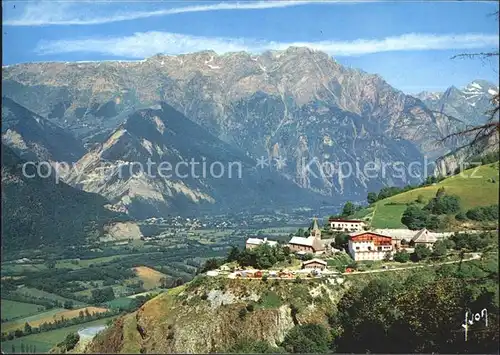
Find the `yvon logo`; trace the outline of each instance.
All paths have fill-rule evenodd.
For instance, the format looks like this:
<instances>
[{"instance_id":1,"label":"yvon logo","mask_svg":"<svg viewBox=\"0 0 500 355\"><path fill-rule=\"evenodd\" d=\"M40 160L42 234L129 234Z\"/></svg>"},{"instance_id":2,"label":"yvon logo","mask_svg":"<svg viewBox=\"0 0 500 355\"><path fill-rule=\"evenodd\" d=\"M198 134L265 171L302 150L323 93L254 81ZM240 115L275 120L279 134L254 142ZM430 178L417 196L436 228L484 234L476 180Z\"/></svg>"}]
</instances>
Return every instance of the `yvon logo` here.
<instances>
[{"instance_id":1,"label":"yvon logo","mask_svg":"<svg viewBox=\"0 0 500 355\"><path fill-rule=\"evenodd\" d=\"M484 320L485 324L485 326L488 326L488 314L487 309L483 309L480 313L472 313L472 311L469 315L469 311L466 311L465 316L465 321L463 325L462 323L462 326L465 330L465 341L467 341L469 325L473 325L476 322L480 322L478 321Z\"/></svg>"}]
</instances>

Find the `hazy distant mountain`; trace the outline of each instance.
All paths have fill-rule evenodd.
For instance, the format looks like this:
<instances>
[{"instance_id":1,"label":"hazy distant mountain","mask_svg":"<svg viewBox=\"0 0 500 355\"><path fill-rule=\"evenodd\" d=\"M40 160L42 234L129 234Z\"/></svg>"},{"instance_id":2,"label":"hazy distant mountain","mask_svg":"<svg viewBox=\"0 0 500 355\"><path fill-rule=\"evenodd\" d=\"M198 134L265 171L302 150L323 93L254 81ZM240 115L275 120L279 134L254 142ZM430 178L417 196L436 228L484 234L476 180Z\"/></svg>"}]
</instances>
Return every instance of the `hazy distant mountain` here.
<instances>
[{"instance_id":1,"label":"hazy distant mountain","mask_svg":"<svg viewBox=\"0 0 500 355\"><path fill-rule=\"evenodd\" d=\"M343 67L325 53L303 48L292 47L283 51L270 51L256 56L243 52L220 55L210 51L174 56L158 55L139 62L43 63L15 65L3 68L3 93L43 116L63 126L85 141L89 148L104 142L136 110L165 102L218 138L243 152L254 161L262 156L282 159L286 164L273 165L273 169L302 188L336 199L354 198L364 199L368 189L376 189L385 184L405 184L410 182L408 176L396 179L390 171L382 174L381 167L396 162L408 163L423 160L423 155L434 159L456 148L458 142L449 142L444 146L438 143L441 138L463 126L462 122L446 114L432 112L422 101L395 89L378 76ZM313 168L337 163L337 170L327 176L303 171L302 161L308 164L314 159ZM340 162L361 166L360 173L353 172L347 180L339 177L338 166ZM364 175L363 167L373 161L380 171L371 179Z\"/></svg>"},{"instance_id":2,"label":"hazy distant mountain","mask_svg":"<svg viewBox=\"0 0 500 355\"><path fill-rule=\"evenodd\" d=\"M488 111L492 109L491 99L499 92L499 87L493 83L483 80L475 80L460 90L454 86L452 86L442 93L438 92L433 93L423 92L417 95L430 109L455 117L467 124L474 125L484 123L489 117Z\"/></svg>"},{"instance_id":3,"label":"hazy distant mountain","mask_svg":"<svg viewBox=\"0 0 500 355\"><path fill-rule=\"evenodd\" d=\"M71 162L75 161L83 155L85 151L82 143L78 140L69 132L50 121L34 113L10 99L6 97L2 97L2 142L14 150L22 159L37 161L62 161Z\"/></svg>"},{"instance_id":4,"label":"hazy distant mountain","mask_svg":"<svg viewBox=\"0 0 500 355\"><path fill-rule=\"evenodd\" d=\"M144 218L182 211L191 214L197 211L215 208L219 211L229 211L235 207L240 210L249 209L255 206L282 206L299 203L308 204L321 198L305 190L300 190L294 183L267 169L256 168L256 162L228 144L221 141L168 105L164 104L160 108L140 110L134 113L107 138L104 143L97 146L78 161L71 175L67 180L70 184L90 192L95 192L107 197L116 208L127 212L136 217Z\"/></svg>"},{"instance_id":5,"label":"hazy distant mountain","mask_svg":"<svg viewBox=\"0 0 500 355\"><path fill-rule=\"evenodd\" d=\"M85 243L88 238L97 237L103 233L103 226L114 221L129 219L125 215L114 212L104 207L109 201L97 194L92 194L73 188L62 182L56 183L54 177L43 178L37 175L35 166L27 166L24 175L22 167L24 162L8 147L2 143L2 253L13 249L38 248L44 245L67 245ZM46 171L41 170L45 176Z\"/></svg>"}]
</instances>

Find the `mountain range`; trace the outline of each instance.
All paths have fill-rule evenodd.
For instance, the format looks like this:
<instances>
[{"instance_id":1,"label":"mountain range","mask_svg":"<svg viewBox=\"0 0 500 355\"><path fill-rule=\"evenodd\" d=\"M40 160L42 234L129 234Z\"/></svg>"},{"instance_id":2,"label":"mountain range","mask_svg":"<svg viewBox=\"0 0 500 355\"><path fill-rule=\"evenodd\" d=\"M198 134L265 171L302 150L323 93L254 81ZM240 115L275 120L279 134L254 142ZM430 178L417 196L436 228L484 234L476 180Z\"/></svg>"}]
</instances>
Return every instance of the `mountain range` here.
<instances>
[{"instance_id":1,"label":"mountain range","mask_svg":"<svg viewBox=\"0 0 500 355\"><path fill-rule=\"evenodd\" d=\"M490 118L488 111L491 111L492 105L492 98L499 93L499 86L484 80L475 80L461 89L454 86L449 87L445 92L422 92L417 95L430 109L455 117L459 118L465 123L469 125L476 125L484 123Z\"/></svg>"},{"instance_id":2,"label":"mountain range","mask_svg":"<svg viewBox=\"0 0 500 355\"><path fill-rule=\"evenodd\" d=\"M269 51L257 56L243 52L218 55L212 51L173 56L159 55L137 62L118 61L62 63L31 63L2 67L2 88L6 103L12 107L7 130L2 130L2 141L21 155L31 154L39 160L77 162L65 181L72 186L106 196L117 210L139 217L204 209L271 208L282 205L335 204L348 199L364 200L367 191L373 191L387 185L402 185L418 181L422 178L398 173L393 164L430 161L451 152L467 141L461 137L441 143L442 138L476 121L466 108L471 106L482 112L495 85L477 80L459 95L451 88L444 93L407 95L391 86L379 76L344 67L325 53L305 48L292 47L282 51ZM211 163L217 161L226 166L231 162L241 162L243 179L211 179L195 177L158 179L138 174L117 178L120 168L135 161L144 165L149 159L157 165L163 161L175 164L192 159L200 163L204 158ZM369 164L378 172L373 176L365 172ZM109 171L104 180L100 173L103 163ZM39 136L54 137L58 134L65 139L34 139ZM57 146L57 142L64 142L65 150ZM27 127L37 127L34 135ZM353 170L346 176L346 166Z\"/></svg>"},{"instance_id":3,"label":"mountain range","mask_svg":"<svg viewBox=\"0 0 500 355\"><path fill-rule=\"evenodd\" d=\"M307 204L314 203L313 194L306 190L296 189L294 184L279 174L268 169L258 169L254 161L237 149L215 137L167 104L155 108L139 110L129 116L126 122L122 124L101 144L94 147L77 162L66 180L69 184L87 191L99 193L104 196L119 210L140 218L148 218L152 216L164 216L174 211L183 214L190 214L215 208L218 212L229 212L236 204L242 209L254 208L258 206L282 206L293 205L298 199ZM317 195L314 199L319 200L323 196Z\"/></svg>"}]
</instances>

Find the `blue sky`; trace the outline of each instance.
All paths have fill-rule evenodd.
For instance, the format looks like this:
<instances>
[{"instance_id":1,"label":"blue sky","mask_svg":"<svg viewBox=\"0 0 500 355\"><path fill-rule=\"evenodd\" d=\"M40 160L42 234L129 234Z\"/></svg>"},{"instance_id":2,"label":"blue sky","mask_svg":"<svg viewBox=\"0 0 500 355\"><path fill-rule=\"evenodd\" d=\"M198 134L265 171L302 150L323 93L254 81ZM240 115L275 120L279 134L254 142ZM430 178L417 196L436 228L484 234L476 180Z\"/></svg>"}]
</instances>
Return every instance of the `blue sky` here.
<instances>
[{"instance_id":1,"label":"blue sky","mask_svg":"<svg viewBox=\"0 0 500 355\"><path fill-rule=\"evenodd\" d=\"M284 49L291 45L307 46L327 52L342 64L380 75L397 88L410 93L443 90L452 85L463 86L475 79L484 79L498 83L498 59L490 60L449 59L456 54L498 50L498 21L491 14L498 10L498 2L451 2L445 1L421 2L398 1L386 2L341 0L333 1L247 1L238 2L144 1L111 1L105 2L71 1L3 1L3 64L38 61L75 61L120 59L137 60L159 53L176 54L212 49L219 53L244 50L257 53L270 49Z\"/></svg>"}]
</instances>

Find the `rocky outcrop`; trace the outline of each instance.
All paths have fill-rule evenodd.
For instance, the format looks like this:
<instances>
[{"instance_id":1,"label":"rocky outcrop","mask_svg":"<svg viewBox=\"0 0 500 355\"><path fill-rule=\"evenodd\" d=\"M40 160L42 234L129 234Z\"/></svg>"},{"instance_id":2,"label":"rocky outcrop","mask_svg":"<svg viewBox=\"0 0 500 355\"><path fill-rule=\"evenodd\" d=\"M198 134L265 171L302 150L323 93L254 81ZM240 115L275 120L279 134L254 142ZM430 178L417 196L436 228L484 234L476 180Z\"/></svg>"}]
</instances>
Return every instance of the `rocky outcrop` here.
<instances>
[{"instance_id":1,"label":"rocky outcrop","mask_svg":"<svg viewBox=\"0 0 500 355\"><path fill-rule=\"evenodd\" d=\"M475 167L481 164L481 157L485 156L492 153L499 153L499 145L500 143L498 130L491 135L479 140L474 144L462 147L436 160L436 175L445 176L470 168Z\"/></svg>"},{"instance_id":2,"label":"rocky outcrop","mask_svg":"<svg viewBox=\"0 0 500 355\"><path fill-rule=\"evenodd\" d=\"M278 346L284 339L287 332L294 327L294 315L299 323L327 323L328 316L335 307L335 303L345 291L344 287L319 281L309 284L280 281L270 284L257 280L239 280L207 278L201 276L189 284L160 295L148 302L137 311L118 319L115 324L94 339L86 351L93 352L190 353L223 352L241 340L262 340L273 346ZM216 291L222 294L228 294L227 303L214 305L208 294ZM273 297L273 304L269 304L269 297ZM292 305L298 312L292 312Z\"/></svg>"},{"instance_id":3,"label":"rocky outcrop","mask_svg":"<svg viewBox=\"0 0 500 355\"><path fill-rule=\"evenodd\" d=\"M142 235L140 228L136 223L132 222L119 222L104 226L105 238L113 240L136 239L140 239Z\"/></svg>"}]
</instances>

